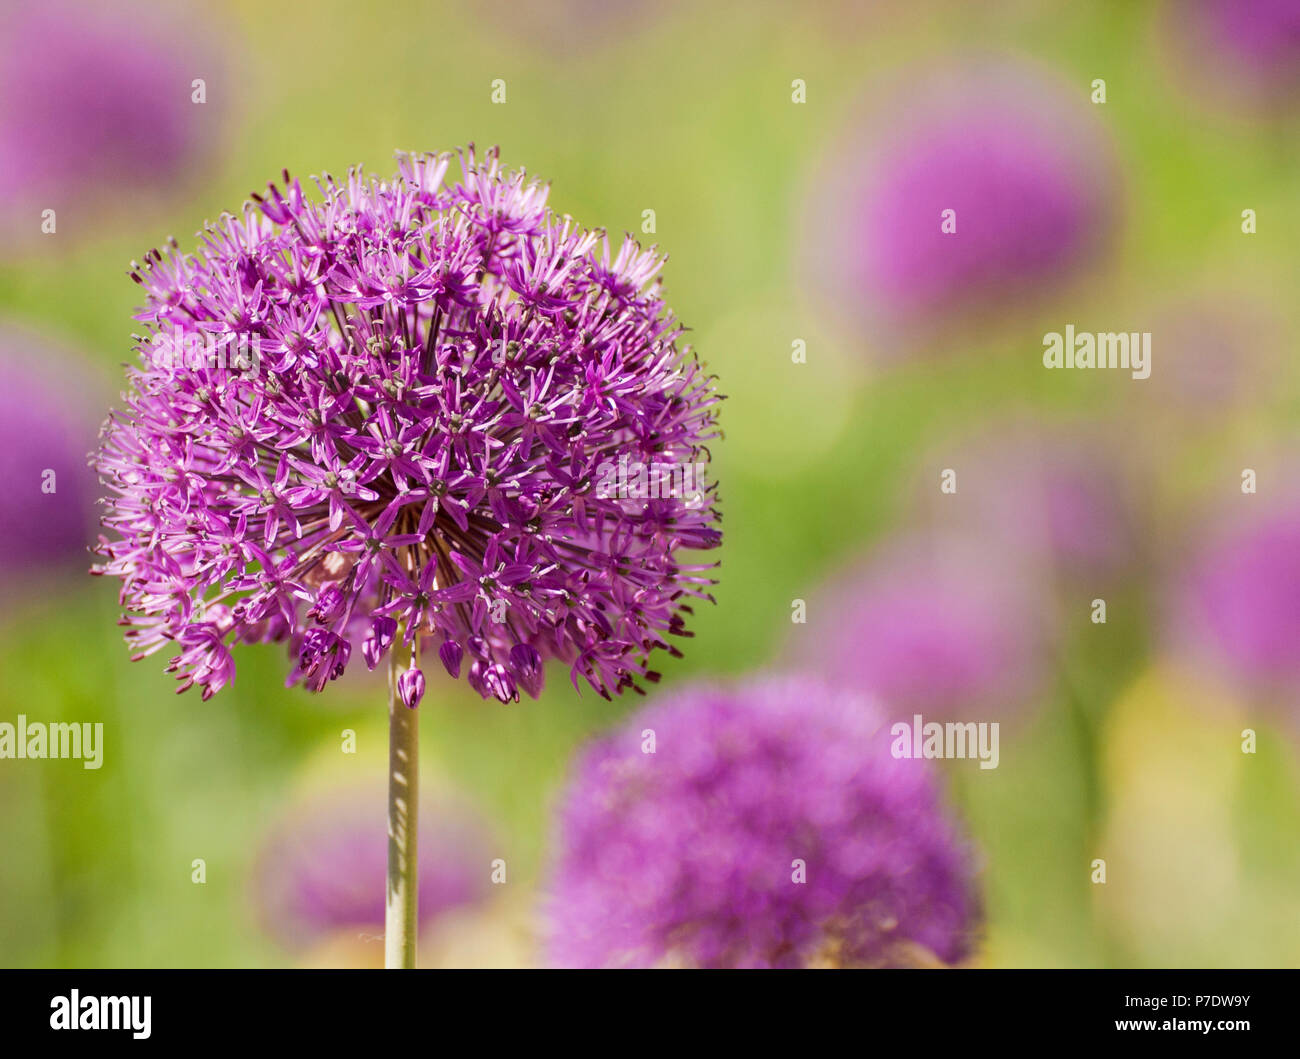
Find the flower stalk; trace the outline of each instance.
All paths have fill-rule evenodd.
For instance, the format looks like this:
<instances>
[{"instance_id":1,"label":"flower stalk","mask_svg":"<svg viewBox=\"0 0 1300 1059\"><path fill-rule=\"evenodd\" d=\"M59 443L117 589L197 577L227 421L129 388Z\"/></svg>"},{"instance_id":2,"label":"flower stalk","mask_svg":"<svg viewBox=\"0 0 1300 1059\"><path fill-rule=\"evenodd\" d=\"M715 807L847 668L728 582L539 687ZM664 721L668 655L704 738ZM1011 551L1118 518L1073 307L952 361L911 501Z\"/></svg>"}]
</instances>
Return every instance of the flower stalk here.
<instances>
[{"instance_id":1,"label":"flower stalk","mask_svg":"<svg viewBox=\"0 0 1300 1059\"><path fill-rule=\"evenodd\" d=\"M390 654L389 677L389 763L387 820L388 824L388 867L385 913L385 967L389 969L413 969L416 965L418 925L418 800L419 796L418 735L418 710L405 705L399 687L403 671L416 670L416 637L413 643L409 670L403 667L396 644Z\"/></svg>"}]
</instances>

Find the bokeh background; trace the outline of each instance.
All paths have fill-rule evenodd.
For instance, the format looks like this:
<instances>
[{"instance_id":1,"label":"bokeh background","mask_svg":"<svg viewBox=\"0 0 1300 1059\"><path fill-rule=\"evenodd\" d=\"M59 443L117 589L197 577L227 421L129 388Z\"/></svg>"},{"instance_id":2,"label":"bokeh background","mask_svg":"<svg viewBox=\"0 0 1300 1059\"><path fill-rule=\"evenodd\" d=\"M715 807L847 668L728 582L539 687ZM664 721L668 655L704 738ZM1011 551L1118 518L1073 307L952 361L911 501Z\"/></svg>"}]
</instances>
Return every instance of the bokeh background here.
<instances>
[{"instance_id":1,"label":"bokeh background","mask_svg":"<svg viewBox=\"0 0 1300 1059\"><path fill-rule=\"evenodd\" d=\"M365 925L382 882L385 692L379 675L351 674L319 696L286 688L280 647L242 647L236 684L208 703L175 694L158 658L131 665L116 626L116 586L87 577L95 490L83 460L118 389L139 295L126 266L172 234L187 248L196 229L279 175L391 169L393 150L500 144L504 161L551 180L554 208L667 250L667 296L728 396L713 467L726 517L717 606L700 611L685 659L667 663L660 694L693 681L810 665L878 694L896 714L1001 721L1000 767L942 762L947 797L978 848L986 923L975 963L982 966L1300 966L1300 478L1296 465L1300 245L1300 15L1294 2L694 3L568 0L552 3L79 4L5 0L0 29L0 533L0 720L103 722L104 763L0 760L0 963L9 967L371 965L382 962L381 924ZM442 678L422 706L429 892L422 961L431 965L531 965L555 801L574 749L641 703L577 695L558 669L540 700L504 708ZM1070 324L1087 331L1151 331L1152 375L1043 369L1043 335ZM939 210L957 209L957 235L939 234ZM490 886L488 862L500 858L509 882ZM38 489L43 469L59 471L53 496ZM956 470L957 493L940 492L943 470Z\"/></svg>"}]
</instances>

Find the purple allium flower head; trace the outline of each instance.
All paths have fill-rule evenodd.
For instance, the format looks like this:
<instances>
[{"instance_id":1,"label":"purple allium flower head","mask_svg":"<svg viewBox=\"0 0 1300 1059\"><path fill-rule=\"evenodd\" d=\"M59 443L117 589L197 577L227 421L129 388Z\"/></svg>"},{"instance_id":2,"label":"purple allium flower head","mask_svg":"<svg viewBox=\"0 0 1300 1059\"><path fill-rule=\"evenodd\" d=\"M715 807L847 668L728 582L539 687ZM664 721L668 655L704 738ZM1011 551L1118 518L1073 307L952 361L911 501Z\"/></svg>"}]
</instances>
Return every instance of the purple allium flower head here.
<instances>
[{"instance_id":1,"label":"purple allium flower head","mask_svg":"<svg viewBox=\"0 0 1300 1059\"><path fill-rule=\"evenodd\" d=\"M50 565L84 559L93 520L91 499L94 491L94 475L86 468L86 451L93 446L94 423L76 395L79 387L74 380L88 372L35 335L6 327L0 331L0 367L5 381L0 393L0 502L0 582L10 583Z\"/></svg>"},{"instance_id":2,"label":"purple allium flower head","mask_svg":"<svg viewBox=\"0 0 1300 1059\"><path fill-rule=\"evenodd\" d=\"M1300 542L1300 500L1294 499L1219 530L1194 556L1178 589L1175 612L1181 632L1200 658L1210 660L1236 680L1256 686L1295 687L1300 684Z\"/></svg>"},{"instance_id":3,"label":"purple allium flower head","mask_svg":"<svg viewBox=\"0 0 1300 1059\"><path fill-rule=\"evenodd\" d=\"M181 27L156 9L136 3L114 4L111 13L104 5L80 0L17 0L0 18L0 188L6 214L33 204L65 209L68 198L87 193L103 195L107 187L168 187L194 160L224 93L201 105L192 102L193 79L215 77L207 45L212 35Z\"/></svg>"},{"instance_id":4,"label":"purple allium flower head","mask_svg":"<svg viewBox=\"0 0 1300 1059\"><path fill-rule=\"evenodd\" d=\"M831 586L808 601L807 623L794 625L787 648L792 665L817 672L837 685L875 694L891 712L891 720L910 719L915 712L938 719L1007 720L1028 706L1043 687L1044 608L1039 597L1010 567L976 546L927 542L886 546L861 564L837 574Z\"/></svg>"},{"instance_id":5,"label":"purple allium flower head","mask_svg":"<svg viewBox=\"0 0 1300 1059\"><path fill-rule=\"evenodd\" d=\"M1269 104L1294 100L1300 87L1300 0L1187 0L1165 6L1162 29L1177 41L1183 54L1179 58L1185 69L1182 78L1205 93L1208 101L1224 95L1242 102ZM1213 92L1204 92L1205 83L1213 86Z\"/></svg>"},{"instance_id":6,"label":"purple allium flower head","mask_svg":"<svg viewBox=\"0 0 1300 1059\"><path fill-rule=\"evenodd\" d=\"M313 691L343 673L356 643L371 668L399 642L432 636L448 672L462 671L480 694L508 701L541 690L543 659L561 659L605 697L656 676L646 657L682 634L691 598L707 598L708 568L678 553L719 544L714 494L636 499L594 487L618 459L670 464L703 462L715 430L717 394L660 296L660 256L627 238L619 248L547 210L545 187L499 166L495 150L479 163L469 149L460 183L445 183L449 155L402 156L395 178L319 181L324 202L311 202L296 179L206 230L197 254L153 251L133 274L147 293L140 364L129 372L133 390L106 425L98 467L114 493L97 572L122 577L129 637L138 658L179 643L178 679L210 696L234 675L228 647L235 641L288 640Z\"/></svg>"},{"instance_id":7,"label":"purple allium flower head","mask_svg":"<svg viewBox=\"0 0 1300 1059\"><path fill-rule=\"evenodd\" d=\"M382 930L388 838L384 830L373 826L375 818L382 815L383 793L363 787L308 797L274 826L263 841L254 878L257 903L269 930L287 947L298 948L332 932L351 929ZM488 885L488 854L484 824L467 806L440 799L420 806L418 847L419 915L422 928L447 910L483 899Z\"/></svg>"},{"instance_id":8,"label":"purple allium flower head","mask_svg":"<svg viewBox=\"0 0 1300 1059\"><path fill-rule=\"evenodd\" d=\"M1200 8L1206 21L1215 31L1221 46L1244 58L1266 67L1283 69L1294 78L1300 58L1300 4L1295 0L1252 0L1248 4L1227 0L1200 0L1192 6Z\"/></svg>"},{"instance_id":9,"label":"purple allium flower head","mask_svg":"<svg viewBox=\"0 0 1300 1059\"><path fill-rule=\"evenodd\" d=\"M943 810L927 762L891 756L889 728L872 700L798 676L781 676L734 688L696 687L648 708L580 754L558 812L557 855L549 898L550 960L564 966L641 966L665 963L707 967L793 967L824 963L846 966L906 965L923 959L956 962L970 954L977 911L971 854Z\"/></svg>"},{"instance_id":10,"label":"purple allium flower head","mask_svg":"<svg viewBox=\"0 0 1300 1059\"><path fill-rule=\"evenodd\" d=\"M936 318L1002 313L1061 285L1097 255L1112 229L1109 153L1083 107L1036 74L960 61L936 77L915 77L895 107L881 107L882 116L859 115L814 188L809 261L817 286L888 346L905 347L930 337Z\"/></svg>"}]
</instances>

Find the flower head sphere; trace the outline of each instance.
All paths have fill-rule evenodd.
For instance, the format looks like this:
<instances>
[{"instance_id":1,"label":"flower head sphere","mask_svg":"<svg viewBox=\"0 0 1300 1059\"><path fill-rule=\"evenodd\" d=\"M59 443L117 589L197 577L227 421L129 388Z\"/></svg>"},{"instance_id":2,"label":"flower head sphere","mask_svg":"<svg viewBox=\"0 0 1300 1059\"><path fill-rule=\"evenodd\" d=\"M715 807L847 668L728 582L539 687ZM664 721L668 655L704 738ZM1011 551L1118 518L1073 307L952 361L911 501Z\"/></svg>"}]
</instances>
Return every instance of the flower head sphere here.
<instances>
[{"instance_id":1,"label":"flower head sphere","mask_svg":"<svg viewBox=\"0 0 1300 1059\"><path fill-rule=\"evenodd\" d=\"M546 187L500 167L495 150L477 162L472 145L461 157L462 181L447 183L448 155L401 155L394 179L321 177L317 203L291 178L205 230L197 254L153 251L132 274L146 291L139 365L130 369L131 393L105 426L98 467L114 494L104 525L121 539L101 538L102 573L121 577L126 635L140 658L172 645L182 690L198 683L206 699L233 678L232 643L287 639L299 662L292 676L317 691L344 671L356 644L371 669L387 653L432 636L446 670L503 702L541 691L544 659L561 659L605 697L657 677L646 657L682 634L692 598L708 598L709 567L679 554L720 544L714 488L644 497L596 488L619 458L654 464L698 464L707 459L719 397L660 296L661 257L626 238L620 248L548 210ZM424 680L408 677L401 698L415 706Z\"/></svg>"},{"instance_id":2,"label":"flower head sphere","mask_svg":"<svg viewBox=\"0 0 1300 1059\"><path fill-rule=\"evenodd\" d=\"M890 728L872 700L803 677L782 675L735 688L696 687L644 710L580 755L560 807L549 903L549 959L561 966L799 967L804 966L908 966L958 961L970 954L978 914L971 855L941 804L927 761L892 757Z\"/></svg>"}]
</instances>

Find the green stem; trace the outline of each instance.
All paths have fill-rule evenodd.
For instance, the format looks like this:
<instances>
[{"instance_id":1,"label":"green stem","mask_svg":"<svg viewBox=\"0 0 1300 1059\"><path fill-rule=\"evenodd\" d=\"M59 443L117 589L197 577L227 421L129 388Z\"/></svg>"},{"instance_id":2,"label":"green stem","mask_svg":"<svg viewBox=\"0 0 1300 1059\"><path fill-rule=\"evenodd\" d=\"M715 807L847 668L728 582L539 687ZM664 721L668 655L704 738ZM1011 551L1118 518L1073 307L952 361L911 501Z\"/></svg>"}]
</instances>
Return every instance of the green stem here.
<instances>
[{"instance_id":1,"label":"green stem","mask_svg":"<svg viewBox=\"0 0 1300 1059\"><path fill-rule=\"evenodd\" d=\"M418 919L417 839L418 832L418 709L407 709L398 695L398 678L404 667L400 664L401 638L400 630L390 650L389 686L388 867L385 922L385 967L390 968L415 968Z\"/></svg>"}]
</instances>

